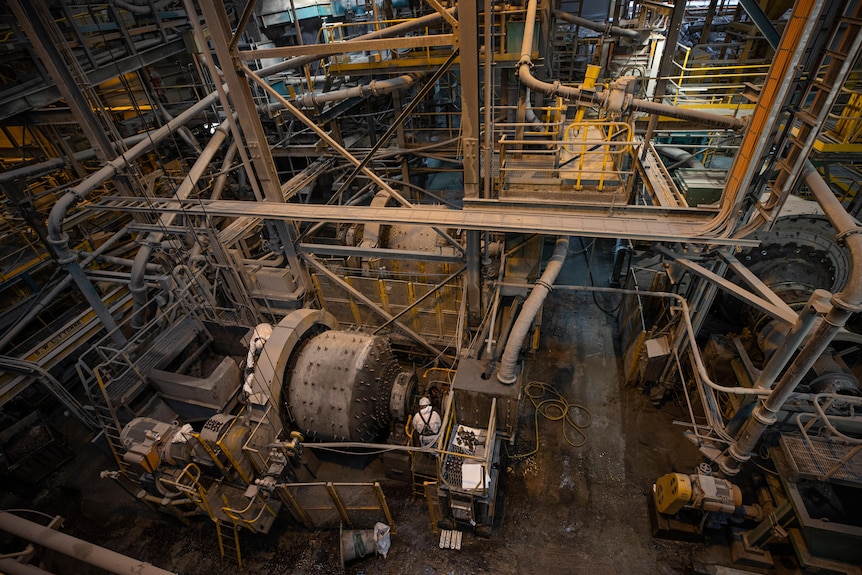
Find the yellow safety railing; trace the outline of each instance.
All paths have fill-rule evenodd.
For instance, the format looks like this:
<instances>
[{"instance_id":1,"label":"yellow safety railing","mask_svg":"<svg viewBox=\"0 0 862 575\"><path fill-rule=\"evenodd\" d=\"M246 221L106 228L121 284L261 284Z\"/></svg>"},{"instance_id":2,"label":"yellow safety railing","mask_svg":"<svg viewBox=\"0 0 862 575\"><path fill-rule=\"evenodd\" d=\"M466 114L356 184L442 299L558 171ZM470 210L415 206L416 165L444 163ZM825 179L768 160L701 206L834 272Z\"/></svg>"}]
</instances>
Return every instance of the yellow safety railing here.
<instances>
[{"instance_id":1,"label":"yellow safety railing","mask_svg":"<svg viewBox=\"0 0 862 575\"><path fill-rule=\"evenodd\" d=\"M500 162L500 180L504 190L523 185L534 187L548 186L560 190L562 184L569 183L576 191L589 187L601 191L609 187L619 187L634 174L634 160L637 145L630 125L624 122L610 121L587 121L570 123L564 131L562 140L510 140L504 137L499 140Z\"/></svg>"},{"instance_id":2,"label":"yellow safety railing","mask_svg":"<svg viewBox=\"0 0 862 575\"><path fill-rule=\"evenodd\" d=\"M739 98L746 84L761 85L772 63L755 60L700 60L692 57L692 48L678 43L673 65L674 71L668 79L674 91L673 104L697 103L704 105L730 104L734 98Z\"/></svg>"},{"instance_id":3,"label":"yellow safety railing","mask_svg":"<svg viewBox=\"0 0 862 575\"><path fill-rule=\"evenodd\" d=\"M560 157L561 171L566 161L576 163L576 189L581 189L584 175L594 175L598 167L598 191L603 190L606 178L610 174L617 176L624 174L631 175L634 169L631 163L628 170L620 170L623 166L622 158L627 155L632 158L634 151L634 136L631 126L624 122L604 121L606 122L574 122L565 128L563 151L572 154L571 158ZM600 136L599 140L594 140L596 133Z\"/></svg>"},{"instance_id":4,"label":"yellow safety railing","mask_svg":"<svg viewBox=\"0 0 862 575\"><path fill-rule=\"evenodd\" d=\"M850 93L849 98L839 114L834 113L829 115L830 119L835 120L835 125L834 129L828 131L829 135L833 137L843 144L853 144L862 142L862 92L845 90Z\"/></svg>"}]
</instances>

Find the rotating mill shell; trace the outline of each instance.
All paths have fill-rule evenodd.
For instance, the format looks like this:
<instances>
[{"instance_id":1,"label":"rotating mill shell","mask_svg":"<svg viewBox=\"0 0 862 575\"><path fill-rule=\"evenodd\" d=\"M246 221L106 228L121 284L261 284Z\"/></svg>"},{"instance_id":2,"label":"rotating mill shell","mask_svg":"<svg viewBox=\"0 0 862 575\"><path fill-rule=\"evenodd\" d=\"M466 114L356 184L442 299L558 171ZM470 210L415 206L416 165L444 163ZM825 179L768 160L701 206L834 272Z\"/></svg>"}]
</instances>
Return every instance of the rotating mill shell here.
<instances>
[{"instance_id":1,"label":"rotating mill shell","mask_svg":"<svg viewBox=\"0 0 862 575\"><path fill-rule=\"evenodd\" d=\"M387 340L381 337L341 331L327 331L310 339L301 349L285 384L285 394L289 412L298 429L307 436L330 440L372 442L384 440L388 434L390 423L390 399L393 381L398 376L400 368L391 351Z\"/></svg>"}]
</instances>

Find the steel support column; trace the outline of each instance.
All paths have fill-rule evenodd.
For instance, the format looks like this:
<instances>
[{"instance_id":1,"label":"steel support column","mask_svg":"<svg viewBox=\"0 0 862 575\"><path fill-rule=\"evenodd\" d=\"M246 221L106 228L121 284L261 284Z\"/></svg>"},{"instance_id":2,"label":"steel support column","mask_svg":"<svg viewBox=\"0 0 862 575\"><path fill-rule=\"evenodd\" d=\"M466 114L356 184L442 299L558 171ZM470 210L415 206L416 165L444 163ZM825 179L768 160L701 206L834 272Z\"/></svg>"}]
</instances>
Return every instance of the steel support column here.
<instances>
[{"instance_id":1,"label":"steel support column","mask_svg":"<svg viewBox=\"0 0 862 575\"><path fill-rule=\"evenodd\" d=\"M667 35L660 61L659 72L655 87L653 101L659 103L663 102L670 73L672 68L674 55L686 6L685 0L675 0ZM652 114L649 119L644 139L645 144L650 142L654 131L658 123L658 115ZM646 154L646 146L644 146L644 154Z\"/></svg>"},{"instance_id":2,"label":"steel support column","mask_svg":"<svg viewBox=\"0 0 862 575\"><path fill-rule=\"evenodd\" d=\"M480 175L479 139L480 132L479 59L478 0L467 0L459 3L459 22L456 34L460 43L461 105L461 120L465 198L480 198L482 194ZM467 258L466 262L468 326L477 328L482 318L481 256L481 235L478 231L472 230L466 233Z\"/></svg>"},{"instance_id":3,"label":"steel support column","mask_svg":"<svg viewBox=\"0 0 862 575\"><path fill-rule=\"evenodd\" d=\"M58 48L50 39L57 36L50 33L49 26L54 26L53 21L45 23L38 8L42 3L17 0L10 0L10 6L29 39L31 44L51 76L66 103L69 107L100 161L105 162L112 158L113 145L102 127L102 123L93 111L91 103L82 91L80 85L70 69L70 65L64 60Z\"/></svg>"},{"instance_id":4,"label":"steel support column","mask_svg":"<svg viewBox=\"0 0 862 575\"><path fill-rule=\"evenodd\" d=\"M212 39L216 55L223 67L232 67L223 71L225 81L230 91L233 105L239 116L242 128L242 133L249 155L251 165L246 169L252 169L266 201L276 203L285 203L278 175L265 132L259 118L256 105L236 50L231 50L231 45L234 37L224 4L202 1L200 5ZM293 222L275 221L274 227L278 235L284 253L294 277L299 278L307 291L312 290L307 273L295 250L297 231ZM240 135L234 128L234 137L239 142ZM190 11L189 17L194 21L196 12ZM192 4L191 0L186 0L187 7ZM232 121L230 112L228 112L228 121ZM196 25L196 32L201 28ZM244 151L240 145L244 157Z\"/></svg>"}]
</instances>

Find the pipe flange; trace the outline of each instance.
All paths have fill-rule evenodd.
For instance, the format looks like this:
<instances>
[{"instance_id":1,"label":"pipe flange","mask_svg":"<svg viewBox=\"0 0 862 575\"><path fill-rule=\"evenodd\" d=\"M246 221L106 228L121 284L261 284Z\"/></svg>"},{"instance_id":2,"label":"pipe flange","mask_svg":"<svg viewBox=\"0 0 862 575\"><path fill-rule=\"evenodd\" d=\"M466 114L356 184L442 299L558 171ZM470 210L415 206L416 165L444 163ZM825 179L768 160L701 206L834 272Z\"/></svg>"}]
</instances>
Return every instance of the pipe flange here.
<instances>
[{"instance_id":1,"label":"pipe flange","mask_svg":"<svg viewBox=\"0 0 862 575\"><path fill-rule=\"evenodd\" d=\"M854 228L840 233L836 235L835 241L840 245L846 245L845 241L847 237L856 234L862 234L862 227L856 227Z\"/></svg>"},{"instance_id":2,"label":"pipe flange","mask_svg":"<svg viewBox=\"0 0 862 575\"><path fill-rule=\"evenodd\" d=\"M833 295L831 299L833 306L853 313L862 312L862 303L855 304L848 302L842 298L842 294L838 293Z\"/></svg>"}]
</instances>

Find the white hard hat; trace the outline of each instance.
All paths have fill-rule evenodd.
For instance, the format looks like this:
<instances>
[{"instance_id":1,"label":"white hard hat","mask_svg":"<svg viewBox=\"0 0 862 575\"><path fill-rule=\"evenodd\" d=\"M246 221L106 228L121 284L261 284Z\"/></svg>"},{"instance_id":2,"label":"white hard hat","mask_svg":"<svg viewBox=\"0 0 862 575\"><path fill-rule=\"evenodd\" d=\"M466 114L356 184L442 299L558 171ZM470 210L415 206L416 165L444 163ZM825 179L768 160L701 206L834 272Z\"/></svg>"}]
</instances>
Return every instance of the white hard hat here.
<instances>
[{"instance_id":1,"label":"white hard hat","mask_svg":"<svg viewBox=\"0 0 862 575\"><path fill-rule=\"evenodd\" d=\"M430 406L431 404L431 400L427 397L422 397L419 402L419 407Z\"/></svg>"}]
</instances>

